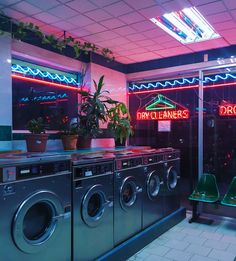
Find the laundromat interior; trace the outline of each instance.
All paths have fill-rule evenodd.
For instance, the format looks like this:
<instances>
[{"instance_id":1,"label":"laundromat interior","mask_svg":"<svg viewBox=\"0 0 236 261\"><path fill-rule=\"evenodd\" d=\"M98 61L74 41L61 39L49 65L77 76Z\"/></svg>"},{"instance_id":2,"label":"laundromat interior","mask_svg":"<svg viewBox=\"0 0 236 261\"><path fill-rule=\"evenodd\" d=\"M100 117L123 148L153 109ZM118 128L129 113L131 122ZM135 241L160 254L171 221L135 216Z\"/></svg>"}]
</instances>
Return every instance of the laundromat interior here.
<instances>
[{"instance_id":1,"label":"laundromat interior","mask_svg":"<svg viewBox=\"0 0 236 261\"><path fill-rule=\"evenodd\" d=\"M236 0L230 0L0 0L0 213L1 248L0 261L126 261L236 261Z\"/></svg>"}]
</instances>

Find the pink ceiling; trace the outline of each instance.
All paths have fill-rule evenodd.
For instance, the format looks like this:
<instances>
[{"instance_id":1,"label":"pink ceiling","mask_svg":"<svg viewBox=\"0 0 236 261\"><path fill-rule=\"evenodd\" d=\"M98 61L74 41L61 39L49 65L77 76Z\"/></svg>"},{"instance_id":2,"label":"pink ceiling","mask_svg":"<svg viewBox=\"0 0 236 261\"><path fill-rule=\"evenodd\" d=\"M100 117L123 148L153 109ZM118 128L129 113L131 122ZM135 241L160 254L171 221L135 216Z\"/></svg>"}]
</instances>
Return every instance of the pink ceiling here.
<instances>
[{"instance_id":1,"label":"pink ceiling","mask_svg":"<svg viewBox=\"0 0 236 261\"><path fill-rule=\"evenodd\" d=\"M94 43L101 47L106 47L111 49L114 53L117 61L124 63L132 63L189 53L236 44L236 0L39 0L0 0L0 10L9 16L18 20L32 22L36 24L46 33L53 33L60 36L64 30L76 38ZM161 15L167 12L179 10L191 6L196 6L222 37L214 40L198 43L183 45L150 22L148 18Z\"/></svg>"}]
</instances>

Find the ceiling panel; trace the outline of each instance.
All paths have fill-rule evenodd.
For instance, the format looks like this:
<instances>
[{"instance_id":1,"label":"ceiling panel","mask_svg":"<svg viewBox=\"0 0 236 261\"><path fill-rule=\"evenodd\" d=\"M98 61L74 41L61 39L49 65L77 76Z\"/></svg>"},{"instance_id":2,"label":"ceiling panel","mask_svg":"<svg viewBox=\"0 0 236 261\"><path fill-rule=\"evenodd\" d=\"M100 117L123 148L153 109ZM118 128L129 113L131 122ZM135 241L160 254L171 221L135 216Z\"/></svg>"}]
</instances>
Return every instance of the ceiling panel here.
<instances>
[{"instance_id":1,"label":"ceiling panel","mask_svg":"<svg viewBox=\"0 0 236 261\"><path fill-rule=\"evenodd\" d=\"M153 6L151 7L139 10L139 13L146 17L148 19L159 16L163 15L165 12L165 11L162 7L158 6Z\"/></svg>"},{"instance_id":2,"label":"ceiling panel","mask_svg":"<svg viewBox=\"0 0 236 261\"><path fill-rule=\"evenodd\" d=\"M214 2L204 5L198 7L198 9L202 14L206 16L209 15L224 12L222 11L227 11L227 10L223 2L224 1L218 1ZM228 0L224 0L226 1Z\"/></svg>"},{"instance_id":3,"label":"ceiling panel","mask_svg":"<svg viewBox=\"0 0 236 261\"><path fill-rule=\"evenodd\" d=\"M27 0L28 3L36 7L37 7L42 10L47 10L49 9L57 6L60 5L60 4L61 3L56 0L42 0L38 1L32 0Z\"/></svg>"},{"instance_id":4,"label":"ceiling panel","mask_svg":"<svg viewBox=\"0 0 236 261\"><path fill-rule=\"evenodd\" d=\"M73 17L77 15L77 12L69 7L68 7L64 5L59 5L61 6L58 6L54 8L48 10L49 13L54 15L63 19L68 19Z\"/></svg>"},{"instance_id":5,"label":"ceiling panel","mask_svg":"<svg viewBox=\"0 0 236 261\"><path fill-rule=\"evenodd\" d=\"M226 0L228 1L224 1L224 3L229 10L234 9L236 9L236 1L234 0Z\"/></svg>"},{"instance_id":6,"label":"ceiling panel","mask_svg":"<svg viewBox=\"0 0 236 261\"><path fill-rule=\"evenodd\" d=\"M0 0L0 4L4 6L7 6L15 3L20 2L20 0Z\"/></svg>"},{"instance_id":7,"label":"ceiling panel","mask_svg":"<svg viewBox=\"0 0 236 261\"><path fill-rule=\"evenodd\" d=\"M39 20L43 21L47 21L48 24L51 24L56 22L61 21L61 19L53 15L46 12L42 12L40 13L33 16L33 17Z\"/></svg>"},{"instance_id":8,"label":"ceiling panel","mask_svg":"<svg viewBox=\"0 0 236 261\"><path fill-rule=\"evenodd\" d=\"M11 9L12 8L16 10L26 14L30 16L31 15L33 15L41 12L41 9L36 7L31 4L28 3L24 1L20 1L22 2L19 2L13 5L11 5Z\"/></svg>"},{"instance_id":9,"label":"ceiling panel","mask_svg":"<svg viewBox=\"0 0 236 261\"><path fill-rule=\"evenodd\" d=\"M44 0L40 1L32 0L0 0L0 7L6 15L21 21L30 22L40 26L43 32L62 36L64 29L68 35L72 35L79 40L92 42L102 47L110 48L114 53L118 61L126 63L136 62L182 54L211 49L236 44L236 0ZM205 16L222 37L214 40L184 45L179 42L155 25L149 21L149 18L164 14L166 12L176 11L188 6L196 6Z\"/></svg>"},{"instance_id":10,"label":"ceiling panel","mask_svg":"<svg viewBox=\"0 0 236 261\"><path fill-rule=\"evenodd\" d=\"M13 18L18 20L19 18L19 20L24 17L25 17L27 16L23 13L15 10L11 8L10 8L6 7L8 8L4 8L1 10L5 13L4 14L10 17L14 17Z\"/></svg>"},{"instance_id":11,"label":"ceiling panel","mask_svg":"<svg viewBox=\"0 0 236 261\"><path fill-rule=\"evenodd\" d=\"M171 0L173 1L169 1L162 4L162 5L166 12L171 12L176 11L184 9L182 8L190 7L192 6L189 1L185 0Z\"/></svg>"},{"instance_id":12,"label":"ceiling panel","mask_svg":"<svg viewBox=\"0 0 236 261\"><path fill-rule=\"evenodd\" d=\"M103 21L100 22L102 25L109 29L113 29L121 27L125 25L125 23L120 20L116 18L111 18L113 19L110 19Z\"/></svg>"},{"instance_id":13,"label":"ceiling panel","mask_svg":"<svg viewBox=\"0 0 236 261\"><path fill-rule=\"evenodd\" d=\"M155 6L156 5L156 1L154 0L147 0L143 1L139 0L140 1L136 0L124 0L125 2L133 8L137 10L152 6Z\"/></svg>"},{"instance_id":14,"label":"ceiling panel","mask_svg":"<svg viewBox=\"0 0 236 261\"><path fill-rule=\"evenodd\" d=\"M87 12L90 11L97 9L97 6L92 3L88 1L74 0L72 1L71 1L65 4L69 7L81 13ZM33 1L35 0L31 0Z\"/></svg>"},{"instance_id":15,"label":"ceiling panel","mask_svg":"<svg viewBox=\"0 0 236 261\"><path fill-rule=\"evenodd\" d=\"M112 17L112 15L111 15L105 11L101 9L98 9L93 11L87 12L86 11L85 15L97 22L105 20L113 18Z\"/></svg>"},{"instance_id":16,"label":"ceiling panel","mask_svg":"<svg viewBox=\"0 0 236 261\"><path fill-rule=\"evenodd\" d=\"M120 16L119 17L120 20L129 25L130 24L137 23L135 22L140 22L145 20L145 17L140 14L137 12L133 12Z\"/></svg>"},{"instance_id":17,"label":"ceiling panel","mask_svg":"<svg viewBox=\"0 0 236 261\"><path fill-rule=\"evenodd\" d=\"M116 17L119 16L129 13L133 11L134 10L125 3L121 1L116 3L115 3L111 5L107 6L104 7L104 10L111 14L111 15Z\"/></svg>"}]
</instances>

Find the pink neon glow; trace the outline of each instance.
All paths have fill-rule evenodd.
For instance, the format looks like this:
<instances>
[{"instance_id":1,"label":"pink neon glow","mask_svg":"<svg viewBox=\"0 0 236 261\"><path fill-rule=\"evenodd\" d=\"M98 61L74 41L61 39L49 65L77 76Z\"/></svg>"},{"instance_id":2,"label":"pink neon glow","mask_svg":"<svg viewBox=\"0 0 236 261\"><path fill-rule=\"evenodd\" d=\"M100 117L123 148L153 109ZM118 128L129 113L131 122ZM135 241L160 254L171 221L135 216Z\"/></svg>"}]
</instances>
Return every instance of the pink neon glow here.
<instances>
[{"instance_id":1,"label":"pink neon glow","mask_svg":"<svg viewBox=\"0 0 236 261\"><path fill-rule=\"evenodd\" d=\"M65 89L76 91L80 91L82 89L80 88L74 87L62 84L55 83L46 81L45 80L41 80L33 78L25 77L20 75L14 74L12 74L12 78L18 79L20 80L34 82L42 84Z\"/></svg>"},{"instance_id":2,"label":"pink neon glow","mask_svg":"<svg viewBox=\"0 0 236 261\"><path fill-rule=\"evenodd\" d=\"M195 88L197 88L200 86L198 85L190 85L192 86L183 87L169 88L154 90L139 91L133 92L129 92L128 95L134 95L146 93L150 93L161 92L170 91L183 90L187 90ZM222 87L227 86L236 85L236 82L232 83L225 83L210 85L206 85L202 87L204 88L211 88Z\"/></svg>"}]
</instances>

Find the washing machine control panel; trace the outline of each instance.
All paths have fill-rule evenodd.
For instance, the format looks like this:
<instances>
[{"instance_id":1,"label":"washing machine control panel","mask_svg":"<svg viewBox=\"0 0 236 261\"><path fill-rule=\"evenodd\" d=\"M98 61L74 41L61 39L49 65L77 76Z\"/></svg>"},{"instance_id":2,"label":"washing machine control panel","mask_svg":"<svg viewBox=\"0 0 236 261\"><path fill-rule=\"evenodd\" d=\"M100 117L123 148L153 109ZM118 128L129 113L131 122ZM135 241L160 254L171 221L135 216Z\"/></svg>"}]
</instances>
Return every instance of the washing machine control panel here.
<instances>
[{"instance_id":1,"label":"washing machine control panel","mask_svg":"<svg viewBox=\"0 0 236 261\"><path fill-rule=\"evenodd\" d=\"M73 171L74 175L74 179L85 178L93 176L96 176L108 174L112 174L114 169L113 162L102 162L104 163L100 163L83 165L74 166Z\"/></svg>"},{"instance_id":2,"label":"washing machine control panel","mask_svg":"<svg viewBox=\"0 0 236 261\"><path fill-rule=\"evenodd\" d=\"M4 182L2 183L9 182L19 180L23 180L32 178L36 177L52 175L57 173L66 172L70 172L70 162L69 160L67 161L61 161L42 163L18 165L16 166L8 166L0 168L0 178L1 176L0 182Z\"/></svg>"},{"instance_id":3,"label":"washing machine control panel","mask_svg":"<svg viewBox=\"0 0 236 261\"><path fill-rule=\"evenodd\" d=\"M138 157L136 158L132 158L120 159L116 160L116 169L118 170L130 168L142 165L143 163L142 157Z\"/></svg>"},{"instance_id":4,"label":"washing machine control panel","mask_svg":"<svg viewBox=\"0 0 236 261\"><path fill-rule=\"evenodd\" d=\"M166 161L171 160L179 159L180 157L180 152L178 151L177 151L170 153L166 153L165 155L165 159Z\"/></svg>"},{"instance_id":5,"label":"washing machine control panel","mask_svg":"<svg viewBox=\"0 0 236 261\"><path fill-rule=\"evenodd\" d=\"M164 156L163 154L157 155L159 154L156 154L152 155L144 155L143 160L143 164L146 165L154 163L160 163L164 161Z\"/></svg>"}]
</instances>

